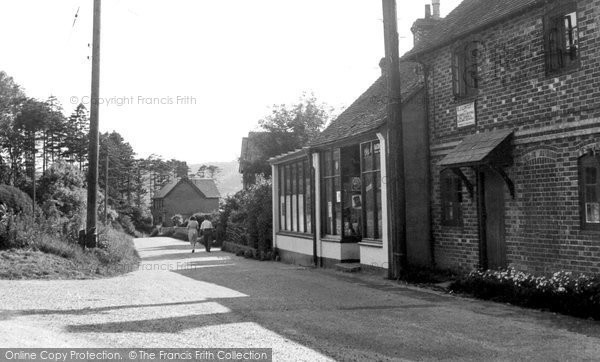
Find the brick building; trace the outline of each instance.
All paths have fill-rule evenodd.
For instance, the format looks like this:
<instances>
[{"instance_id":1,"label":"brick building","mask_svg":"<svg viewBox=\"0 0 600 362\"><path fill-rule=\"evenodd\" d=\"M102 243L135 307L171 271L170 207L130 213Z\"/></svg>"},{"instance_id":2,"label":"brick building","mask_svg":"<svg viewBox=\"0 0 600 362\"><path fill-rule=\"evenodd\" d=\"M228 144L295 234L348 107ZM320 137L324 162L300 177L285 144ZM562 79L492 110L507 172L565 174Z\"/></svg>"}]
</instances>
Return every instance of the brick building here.
<instances>
[{"instance_id":1,"label":"brick building","mask_svg":"<svg viewBox=\"0 0 600 362\"><path fill-rule=\"evenodd\" d=\"M479 266L493 268L511 265L525 271L541 273L563 269L578 272L600 272L600 46L600 0L466 0L445 18L424 29L415 22L415 47L401 59L420 63L424 68L430 151L432 238L434 262L438 267L468 270Z\"/></svg>"},{"instance_id":2,"label":"brick building","mask_svg":"<svg viewBox=\"0 0 600 362\"><path fill-rule=\"evenodd\" d=\"M164 226L172 226L171 217L177 214L181 214L184 220L197 213L203 213L208 214L218 210L220 194L213 179L189 178L182 178L173 180L156 193L153 198L152 213L155 224L161 224Z\"/></svg>"}]
</instances>

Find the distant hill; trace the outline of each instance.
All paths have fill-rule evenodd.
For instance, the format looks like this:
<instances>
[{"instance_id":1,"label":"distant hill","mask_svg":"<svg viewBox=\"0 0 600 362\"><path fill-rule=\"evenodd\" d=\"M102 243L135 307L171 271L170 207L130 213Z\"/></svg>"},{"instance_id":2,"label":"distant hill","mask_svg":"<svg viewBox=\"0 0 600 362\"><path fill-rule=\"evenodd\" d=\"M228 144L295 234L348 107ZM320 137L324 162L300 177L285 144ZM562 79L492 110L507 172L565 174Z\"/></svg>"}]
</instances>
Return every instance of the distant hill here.
<instances>
[{"instance_id":1,"label":"distant hill","mask_svg":"<svg viewBox=\"0 0 600 362\"><path fill-rule=\"evenodd\" d=\"M199 164L188 165L191 173L195 175L201 165L213 165L219 167L222 171L216 175L216 179L217 187L222 197L226 197L228 195L232 195L242 189L242 176L239 172L239 164L237 160L229 162L207 162Z\"/></svg>"}]
</instances>

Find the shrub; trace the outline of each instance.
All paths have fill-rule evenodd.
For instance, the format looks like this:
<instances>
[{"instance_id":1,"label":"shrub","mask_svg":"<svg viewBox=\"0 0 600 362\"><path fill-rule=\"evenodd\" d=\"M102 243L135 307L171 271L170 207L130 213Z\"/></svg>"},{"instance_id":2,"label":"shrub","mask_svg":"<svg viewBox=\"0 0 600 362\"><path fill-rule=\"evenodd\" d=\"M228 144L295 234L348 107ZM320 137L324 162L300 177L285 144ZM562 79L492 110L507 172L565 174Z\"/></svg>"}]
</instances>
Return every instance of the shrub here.
<instances>
[{"instance_id":1,"label":"shrub","mask_svg":"<svg viewBox=\"0 0 600 362\"><path fill-rule=\"evenodd\" d=\"M183 221L184 221L182 215L178 214L177 214L173 216L172 215L171 220L174 226L178 226L182 225Z\"/></svg>"},{"instance_id":2,"label":"shrub","mask_svg":"<svg viewBox=\"0 0 600 362\"><path fill-rule=\"evenodd\" d=\"M570 272L561 271L554 273L551 277L539 276L538 277L509 268L505 270L493 271L474 271L459 279L450 286L451 290L459 292L465 292L482 299L488 299L520 305L526 307L546 309L555 312L586 318L592 318L600 320L600 275L591 276L581 275L575 275Z\"/></svg>"},{"instance_id":3,"label":"shrub","mask_svg":"<svg viewBox=\"0 0 600 362\"><path fill-rule=\"evenodd\" d=\"M129 235L134 236L136 236L136 229L130 217L126 215L119 215L117 219L117 223L121 226L122 230Z\"/></svg>"},{"instance_id":4,"label":"shrub","mask_svg":"<svg viewBox=\"0 0 600 362\"><path fill-rule=\"evenodd\" d=\"M225 199L218 214L213 217L214 223L217 230L217 239L224 238L228 241L241 245L249 246L260 251L267 251L271 249L272 241L272 189L270 181L267 180L253 186L248 190L243 190Z\"/></svg>"},{"instance_id":5,"label":"shrub","mask_svg":"<svg viewBox=\"0 0 600 362\"><path fill-rule=\"evenodd\" d=\"M13 210L14 214L23 213L27 215L32 215L32 206L33 202L30 196L26 194L26 193L15 187L7 185L0 185L0 204L4 204L7 208Z\"/></svg>"}]
</instances>

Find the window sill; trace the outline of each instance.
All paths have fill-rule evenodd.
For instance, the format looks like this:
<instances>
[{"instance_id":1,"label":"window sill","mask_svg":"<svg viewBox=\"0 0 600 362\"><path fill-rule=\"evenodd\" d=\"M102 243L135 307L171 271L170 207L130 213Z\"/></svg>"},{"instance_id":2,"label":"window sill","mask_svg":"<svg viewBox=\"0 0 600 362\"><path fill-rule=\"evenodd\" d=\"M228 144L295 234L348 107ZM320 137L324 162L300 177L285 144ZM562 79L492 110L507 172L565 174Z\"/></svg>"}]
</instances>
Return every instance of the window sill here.
<instances>
[{"instance_id":1,"label":"window sill","mask_svg":"<svg viewBox=\"0 0 600 362\"><path fill-rule=\"evenodd\" d=\"M546 79L556 78L576 72L580 70L581 69L580 62L578 62L574 64L564 68L557 70L550 71L546 70Z\"/></svg>"},{"instance_id":2,"label":"window sill","mask_svg":"<svg viewBox=\"0 0 600 362\"><path fill-rule=\"evenodd\" d=\"M332 235L325 235L321 237L321 241L328 242L330 242L341 243L342 241L340 236Z\"/></svg>"},{"instance_id":3,"label":"window sill","mask_svg":"<svg viewBox=\"0 0 600 362\"><path fill-rule=\"evenodd\" d=\"M383 248L383 242L382 240L374 239L364 239L358 244L361 246L377 248Z\"/></svg>"},{"instance_id":4,"label":"window sill","mask_svg":"<svg viewBox=\"0 0 600 362\"><path fill-rule=\"evenodd\" d=\"M311 234L295 232L285 231L280 231L275 234L278 235L292 237L312 240L313 239L313 235Z\"/></svg>"}]
</instances>

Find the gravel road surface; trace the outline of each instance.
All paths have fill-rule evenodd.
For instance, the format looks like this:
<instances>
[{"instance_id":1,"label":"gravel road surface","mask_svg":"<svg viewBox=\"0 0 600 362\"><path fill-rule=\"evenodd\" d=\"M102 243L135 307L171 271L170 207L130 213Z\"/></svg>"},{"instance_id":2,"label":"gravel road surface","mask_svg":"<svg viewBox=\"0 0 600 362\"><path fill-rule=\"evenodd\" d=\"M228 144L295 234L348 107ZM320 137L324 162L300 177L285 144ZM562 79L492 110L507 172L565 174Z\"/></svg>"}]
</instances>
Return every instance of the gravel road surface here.
<instances>
[{"instance_id":1,"label":"gravel road surface","mask_svg":"<svg viewBox=\"0 0 600 362\"><path fill-rule=\"evenodd\" d=\"M134 241L142 259L140 267L120 277L96 280L50 281L0 281L0 347L127 347L131 348L226 347L273 348L275 360L286 361L355 360L600 360L600 323L493 303L462 298L399 285L373 275L353 274L243 259L220 251L209 253L200 250L192 254L187 243L167 238L153 238Z\"/></svg>"}]
</instances>

